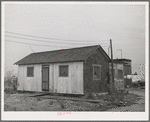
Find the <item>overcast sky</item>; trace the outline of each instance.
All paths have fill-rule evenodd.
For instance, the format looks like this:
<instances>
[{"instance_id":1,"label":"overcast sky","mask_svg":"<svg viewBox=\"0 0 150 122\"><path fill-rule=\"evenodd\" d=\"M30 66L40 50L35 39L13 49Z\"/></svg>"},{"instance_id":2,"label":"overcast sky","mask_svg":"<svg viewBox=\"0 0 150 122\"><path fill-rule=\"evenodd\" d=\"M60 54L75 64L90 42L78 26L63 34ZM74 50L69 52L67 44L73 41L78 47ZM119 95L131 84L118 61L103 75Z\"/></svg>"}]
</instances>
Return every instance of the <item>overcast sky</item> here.
<instances>
[{"instance_id":1,"label":"overcast sky","mask_svg":"<svg viewBox=\"0 0 150 122\"><path fill-rule=\"evenodd\" d=\"M94 4L80 3L76 4L72 3L67 4L63 3L55 4L57 3L35 4L26 4L22 2L22 4L5 4L5 31L9 31L5 34L5 51L5 71L15 70L13 71L17 74L17 67L12 64L31 53L36 52L61 49L84 46L91 45L101 45L108 54L109 40L112 39L113 46L113 50L114 58L121 58L121 51L117 51L117 49L122 49L122 58L132 59L132 73L137 72L140 74L141 65L145 64L145 5L130 4L132 3L123 5L123 4ZM28 37L30 36L17 35L22 34L31 35L39 37L53 38L62 40L38 38ZM41 40L50 42L31 41L27 39ZM21 44L23 43L31 43L37 45ZM28 38L26 39L19 39L15 37ZM47 45L45 46L36 46L38 45ZM11 34L13 33L18 33L18 34ZM9 42L11 41L17 41L15 42ZM51 47L45 47L49 45ZM13 32L9 34L8 32ZM15 43L20 42L22 43Z\"/></svg>"}]
</instances>

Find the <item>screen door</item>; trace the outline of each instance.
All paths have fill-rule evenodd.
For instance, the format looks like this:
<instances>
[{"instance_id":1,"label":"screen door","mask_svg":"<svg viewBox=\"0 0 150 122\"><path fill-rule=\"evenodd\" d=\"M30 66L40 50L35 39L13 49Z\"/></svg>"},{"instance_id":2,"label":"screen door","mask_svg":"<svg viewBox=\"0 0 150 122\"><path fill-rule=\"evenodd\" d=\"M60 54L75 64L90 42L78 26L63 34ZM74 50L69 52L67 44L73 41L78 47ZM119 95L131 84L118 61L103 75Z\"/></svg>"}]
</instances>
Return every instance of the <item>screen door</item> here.
<instances>
[{"instance_id":1,"label":"screen door","mask_svg":"<svg viewBox=\"0 0 150 122\"><path fill-rule=\"evenodd\" d=\"M49 91L49 67L42 67L42 90L45 91Z\"/></svg>"}]
</instances>

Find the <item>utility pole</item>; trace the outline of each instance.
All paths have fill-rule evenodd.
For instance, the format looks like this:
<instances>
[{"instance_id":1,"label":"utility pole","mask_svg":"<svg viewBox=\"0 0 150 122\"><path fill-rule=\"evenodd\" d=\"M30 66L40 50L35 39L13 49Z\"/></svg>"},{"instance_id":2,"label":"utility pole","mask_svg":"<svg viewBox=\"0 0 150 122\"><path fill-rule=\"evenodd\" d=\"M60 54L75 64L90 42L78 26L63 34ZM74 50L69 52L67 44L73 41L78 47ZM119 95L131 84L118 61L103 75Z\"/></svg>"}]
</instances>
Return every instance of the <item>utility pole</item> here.
<instances>
[{"instance_id":1,"label":"utility pole","mask_svg":"<svg viewBox=\"0 0 150 122\"><path fill-rule=\"evenodd\" d=\"M109 55L109 51L110 47L108 47L108 57Z\"/></svg>"},{"instance_id":2,"label":"utility pole","mask_svg":"<svg viewBox=\"0 0 150 122\"><path fill-rule=\"evenodd\" d=\"M113 55L112 44L112 40L110 38L110 42L111 54L111 67L112 71L111 69L112 79L110 83L110 89L112 95L114 88L114 78L113 65Z\"/></svg>"}]
</instances>

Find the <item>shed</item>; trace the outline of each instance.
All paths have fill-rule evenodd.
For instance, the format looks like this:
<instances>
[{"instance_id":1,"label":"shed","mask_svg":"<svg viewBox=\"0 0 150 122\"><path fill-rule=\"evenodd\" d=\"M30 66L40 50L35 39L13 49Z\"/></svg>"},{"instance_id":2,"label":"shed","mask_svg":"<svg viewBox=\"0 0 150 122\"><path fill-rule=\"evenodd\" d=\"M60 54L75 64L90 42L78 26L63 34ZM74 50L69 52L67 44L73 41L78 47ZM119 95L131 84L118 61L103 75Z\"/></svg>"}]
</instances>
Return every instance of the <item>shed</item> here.
<instances>
[{"instance_id":1,"label":"shed","mask_svg":"<svg viewBox=\"0 0 150 122\"><path fill-rule=\"evenodd\" d=\"M115 62L114 60L113 66L114 80L114 85L117 91L118 90L124 90L125 86L124 79L124 66L122 62ZM111 71L112 70L111 63L109 65L109 74L111 75L112 74Z\"/></svg>"},{"instance_id":2,"label":"shed","mask_svg":"<svg viewBox=\"0 0 150 122\"><path fill-rule=\"evenodd\" d=\"M129 85L130 84L131 85L132 84L132 80L127 78L127 75L131 75L132 73L132 68L131 64L132 60L124 58L120 59L115 59L113 60L115 64L123 64L123 69L124 81L124 85L125 87Z\"/></svg>"},{"instance_id":3,"label":"shed","mask_svg":"<svg viewBox=\"0 0 150 122\"><path fill-rule=\"evenodd\" d=\"M95 45L93 46L89 46L76 48L66 49L51 51L32 53L15 63L18 67L18 81L19 85L17 89L19 90L28 91L46 91L54 93L76 94L84 94L88 92L96 92L94 93L107 92L108 90L108 84L107 86L108 81L109 65L110 58L102 48L100 45Z\"/></svg>"}]
</instances>

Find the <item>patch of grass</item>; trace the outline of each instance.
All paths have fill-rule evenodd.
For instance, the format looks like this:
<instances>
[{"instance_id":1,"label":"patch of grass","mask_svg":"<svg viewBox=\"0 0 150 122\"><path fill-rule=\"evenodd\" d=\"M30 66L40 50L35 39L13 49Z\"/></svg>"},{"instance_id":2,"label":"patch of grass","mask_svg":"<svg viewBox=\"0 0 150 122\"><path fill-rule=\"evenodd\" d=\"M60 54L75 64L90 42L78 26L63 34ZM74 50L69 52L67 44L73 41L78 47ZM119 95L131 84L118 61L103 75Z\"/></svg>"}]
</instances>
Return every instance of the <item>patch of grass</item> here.
<instances>
[{"instance_id":1,"label":"patch of grass","mask_svg":"<svg viewBox=\"0 0 150 122\"><path fill-rule=\"evenodd\" d=\"M103 95L99 96L99 99L101 99L105 101L106 102L105 105L101 106L102 107L93 108L93 110L95 110L99 109L101 111L102 109L102 111L113 108L117 107L128 106L133 104L138 100L138 96L134 94L129 94L126 90L125 92L123 91L115 91L112 95L108 94L109 95Z\"/></svg>"}]
</instances>

